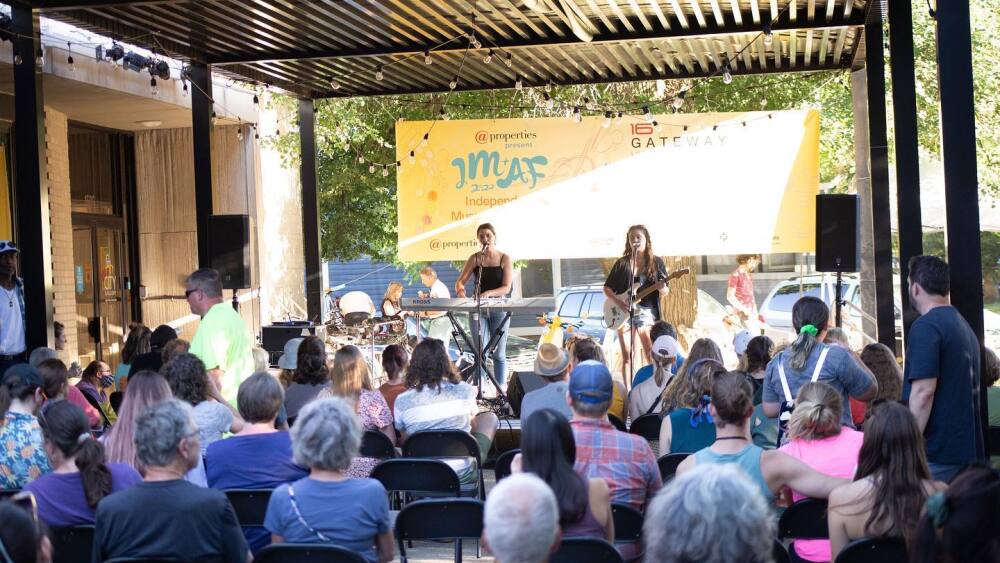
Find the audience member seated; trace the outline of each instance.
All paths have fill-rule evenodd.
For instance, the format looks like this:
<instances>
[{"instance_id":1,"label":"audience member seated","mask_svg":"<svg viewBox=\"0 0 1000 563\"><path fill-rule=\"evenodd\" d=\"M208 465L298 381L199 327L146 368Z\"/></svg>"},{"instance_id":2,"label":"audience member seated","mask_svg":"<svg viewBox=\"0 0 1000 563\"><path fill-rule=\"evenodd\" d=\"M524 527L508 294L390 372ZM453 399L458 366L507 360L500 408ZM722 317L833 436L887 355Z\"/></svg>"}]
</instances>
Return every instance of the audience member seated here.
<instances>
[{"instance_id":1,"label":"audience member seated","mask_svg":"<svg viewBox=\"0 0 1000 563\"><path fill-rule=\"evenodd\" d=\"M335 396L344 398L354 407L362 426L362 430L370 430L382 432L395 445L396 435L393 425L393 416L383 395L373 388L369 367L362 352L356 346L348 345L337 350L330 372L331 385L319 393L318 397L325 398ZM368 477L375 466L381 460L367 457L355 457L347 471L348 477Z\"/></svg>"},{"instance_id":2,"label":"audience member seated","mask_svg":"<svg viewBox=\"0 0 1000 563\"><path fill-rule=\"evenodd\" d=\"M544 343L539 347L536 357L533 372L526 372L520 373L521 381L532 389L523 398L519 409L522 425L532 413L542 409L550 409L562 414L567 420L572 417L572 413L567 402L569 354L563 349L551 343Z\"/></svg>"},{"instance_id":3,"label":"audience member seated","mask_svg":"<svg viewBox=\"0 0 1000 563\"><path fill-rule=\"evenodd\" d=\"M739 371L743 371L752 385L753 391L753 402L755 406L760 404L762 399L762 390L767 366L771 360L774 346L773 342L769 337L761 335L751 338L746 345L746 350L743 356L744 360Z\"/></svg>"},{"instance_id":4,"label":"audience member seated","mask_svg":"<svg viewBox=\"0 0 1000 563\"><path fill-rule=\"evenodd\" d=\"M852 417L857 425L861 425L867 418L867 414L873 403L888 401L900 401L902 396L903 374L900 366L896 359L894 352L885 345L880 343L871 343L861 351L860 359L874 376L878 385L878 392L874 398L866 402L851 399L851 405Z\"/></svg>"},{"instance_id":5,"label":"audience member seated","mask_svg":"<svg viewBox=\"0 0 1000 563\"><path fill-rule=\"evenodd\" d=\"M186 472L196 467L201 456L198 433L189 404L176 399L169 399L144 409L135 420L134 435L137 456L146 469L144 482L109 496L98 505L94 532L93 559L98 562L116 558L171 558L185 561L214 558L230 563L250 561L250 553L234 512L225 495L220 491L199 487L182 479ZM130 392L134 384L130 380L127 388Z\"/></svg>"},{"instance_id":6,"label":"audience member seated","mask_svg":"<svg viewBox=\"0 0 1000 563\"><path fill-rule=\"evenodd\" d=\"M27 364L16 364L7 369L0 383L0 412L5 412L5 419L0 431L0 488L17 489L49 472L51 467L44 451L42 432L36 415L44 399L42 392L44 382L36 369Z\"/></svg>"},{"instance_id":7,"label":"audience member seated","mask_svg":"<svg viewBox=\"0 0 1000 563\"><path fill-rule=\"evenodd\" d=\"M540 479L528 472L511 476L501 481L492 490L485 503L482 540L485 547L495 558L496 563L543 563L548 562L550 554L556 550L560 541L559 512L553 491Z\"/></svg>"},{"instance_id":8,"label":"audience member seated","mask_svg":"<svg viewBox=\"0 0 1000 563\"><path fill-rule=\"evenodd\" d=\"M662 320L654 323L650 330L650 338L653 343L662 336L669 336L678 341L678 336L676 330L672 324ZM649 364L637 370L633 378L632 384L633 388L639 385L654 375L655 369L655 364ZM671 375L676 375L686 360L684 356L678 353L677 359L671 367Z\"/></svg>"},{"instance_id":9,"label":"audience member seated","mask_svg":"<svg viewBox=\"0 0 1000 563\"><path fill-rule=\"evenodd\" d=\"M81 392L88 403L103 414L102 421L106 421L106 425L110 425L117 418L111 409L106 390L114 385L114 378L112 370L105 362L95 361L89 363L83 371L80 381L75 385ZM98 424L94 428L102 426Z\"/></svg>"},{"instance_id":10,"label":"audience member seated","mask_svg":"<svg viewBox=\"0 0 1000 563\"><path fill-rule=\"evenodd\" d=\"M838 488L830 495L828 517L832 554L834 558L851 541L863 538L892 537L903 538L909 546L913 544L921 508L929 495L944 489L944 484L933 480L927 463L922 437L915 419L908 408L898 403L883 403L874 408L866 424L854 482Z\"/></svg>"},{"instance_id":11,"label":"audience member seated","mask_svg":"<svg viewBox=\"0 0 1000 563\"><path fill-rule=\"evenodd\" d=\"M33 349L29 355L28 364L36 368L44 361L50 359L58 359L58 352L52 348L44 347L39 347L34 349Z\"/></svg>"},{"instance_id":12,"label":"audience member seated","mask_svg":"<svg viewBox=\"0 0 1000 563\"><path fill-rule=\"evenodd\" d=\"M404 443L408 436L420 431L435 430L461 430L471 433L479 445L480 460L486 460L498 425L498 419L494 414L487 412L480 413L476 400L477 390L466 382L461 381L441 341L434 338L426 338L417 345L413 352L407 372L407 383L410 388L397 397L394 415L395 427L399 434L400 443ZM477 466L459 469L459 477L462 484L467 485L477 482Z\"/></svg>"},{"instance_id":13,"label":"audience member seated","mask_svg":"<svg viewBox=\"0 0 1000 563\"><path fill-rule=\"evenodd\" d=\"M330 384L329 367L327 361L326 345L322 339L315 336L309 336L301 340L298 345L294 367L292 383L286 390L285 397L285 408L288 417L294 419L302 407L309 402L315 399L319 392ZM287 359L282 367L290 365ZM281 358L288 357L287 352Z\"/></svg>"},{"instance_id":14,"label":"audience member seated","mask_svg":"<svg viewBox=\"0 0 1000 563\"><path fill-rule=\"evenodd\" d=\"M842 403L840 395L830 386L821 382L810 382L801 387L796 399L796 405L789 422L788 442L779 450L803 462L815 470L827 475L849 479L853 478L864 434L853 429L841 426ZM795 540L794 549L800 559L821 562L831 561L830 544L828 540ZM792 501L796 502L808 497L792 489Z\"/></svg>"},{"instance_id":15,"label":"audience member seated","mask_svg":"<svg viewBox=\"0 0 1000 563\"><path fill-rule=\"evenodd\" d=\"M1000 427L1000 388L997 384L1000 379L1000 359L992 349L985 348L985 363L982 370L982 376L985 380L987 388L987 394L989 426L994 427Z\"/></svg>"},{"instance_id":16,"label":"audience member seated","mask_svg":"<svg viewBox=\"0 0 1000 563\"><path fill-rule=\"evenodd\" d=\"M955 478L946 491L936 493L928 498L919 524L912 561L916 563L986 563L1000 561L1000 473L985 466L969 466Z\"/></svg>"},{"instance_id":17,"label":"audience member seated","mask_svg":"<svg viewBox=\"0 0 1000 563\"><path fill-rule=\"evenodd\" d=\"M576 450L572 429L567 419L553 409L538 409L521 424L521 453L517 454L512 463L512 470L516 473L526 472L534 474L547 483L555 495L559 510L559 522L563 537L590 537L603 538L610 542L614 541L614 528L610 503L610 490L602 478L585 478L574 470Z\"/></svg>"},{"instance_id":18,"label":"audience member seated","mask_svg":"<svg viewBox=\"0 0 1000 563\"><path fill-rule=\"evenodd\" d=\"M736 465L746 473L768 503L773 502L775 496L785 485L812 498L827 498L834 488L849 481L820 474L802 462L783 452L773 450L766 451L752 443L748 426L749 420L753 410L751 386L741 372L727 372L716 377L712 390L712 402L709 408L716 426L716 441L709 447L698 451L684 460L678 468L677 474L681 475L700 465Z\"/></svg>"},{"instance_id":19,"label":"audience member seated","mask_svg":"<svg viewBox=\"0 0 1000 563\"><path fill-rule=\"evenodd\" d=\"M237 401L239 412L246 423L241 431L232 437L215 442L208 447L205 457L205 464L208 486L218 489L273 489L282 484L300 479L309 474L306 470L292 462L292 443L288 432L276 430L274 424L283 401L283 390L277 380L267 372L258 372L242 382L238 390ZM270 543L270 534L263 527L244 527L245 535L252 551L258 551Z\"/></svg>"},{"instance_id":20,"label":"audience member seated","mask_svg":"<svg viewBox=\"0 0 1000 563\"><path fill-rule=\"evenodd\" d=\"M662 413L670 413L677 409L688 406L681 401L682 387L686 389L687 385L683 384L687 379L690 368L695 362L707 359L713 360L720 365L724 365L720 349L714 341L708 338L700 338L693 343L684 366L677 371L677 375L673 377L664 392L661 407ZM705 364L703 362L697 365L701 366Z\"/></svg>"},{"instance_id":21,"label":"audience member seated","mask_svg":"<svg viewBox=\"0 0 1000 563\"><path fill-rule=\"evenodd\" d=\"M575 470L589 478L602 478L610 489L612 502L627 504L638 510L642 510L644 506L663 485L655 456L647 441L640 436L618 431L612 426L607 417L608 409L612 396L612 384L610 372L606 366L598 361L588 360L577 365L571 372L568 397L573 414L571 422L576 448Z\"/></svg>"},{"instance_id":22,"label":"audience member seated","mask_svg":"<svg viewBox=\"0 0 1000 563\"><path fill-rule=\"evenodd\" d=\"M43 383L42 389L44 396L44 401L43 406L51 401L62 400L66 399L68 390L71 386L68 383L68 371L64 363L60 359L53 358L44 361L35 367L42 379Z\"/></svg>"},{"instance_id":23,"label":"audience member seated","mask_svg":"<svg viewBox=\"0 0 1000 563\"><path fill-rule=\"evenodd\" d=\"M139 356L147 353L151 351L151 342L152 330L141 323L134 322L129 324L129 331L122 349L120 362L116 368L114 376L117 390L124 390L126 385L132 362Z\"/></svg>"},{"instance_id":24,"label":"audience member seated","mask_svg":"<svg viewBox=\"0 0 1000 563\"><path fill-rule=\"evenodd\" d=\"M3 500L0 504L0 552L4 557L5 563L51 563L53 554L53 547L44 527L37 522L36 517L29 507L10 500Z\"/></svg>"},{"instance_id":25,"label":"audience member seated","mask_svg":"<svg viewBox=\"0 0 1000 563\"><path fill-rule=\"evenodd\" d=\"M53 471L26 485L25 490L32 492L36 500L40 519L53 528L94 524L96 506L105 497L114 492L128 488L140 482L143 478L131 467L124 464L106 464L103 446L91 436L89 424L83 411L68 401L54 401L44 407L43 416L39 419L45 440L44 446Z\"/></svg>"},{"instance_id":26,"label":"audience member seated","mask_svg":"<svg viewBox=\"0 0 1000 563\"><path fill-rule=\"evenodd\" d=\"M158 372L164 363L163 356L163 352L164 348L169 342L178 338L176 330L167 325L160 325L151 333L149 341L150 348L148 352L139 354L133 359L130 365L128 375L129 379L138 372L144 370L148 370Z\"/></svg>"},{"instance_id":27,"label":"audience member seated","mask_svg":"<svg viewBox=\"0 0 1000 563\"><path fill-rule=\"evenodd\" d=\"M208 376L203 363L196 355L184 353L174 357L161 368L161 372L169 384L174 397L192 405L195 423L199 431L201 448L203 454L211 443L221 439L223 434L231 432L236 433L243 429L244 422L237 411L223 398L212 378Z\"/></svg>"},{"instance_id":28,"label":"audience member seated","mask_svg":"<svg viewBox=\"0 0 1000 563\"><path fill-rule=\"evenodd\" d=\"M652 342L651 351L654 369L654 376L634 385L629 394L629 416L633 421L643 415L661 412L663 393L673 375L672 368L679 354L679 345L674 338L664 335Z\"/></svg>"},{"instance_id":29,"label":"audience member seated","mask_svg":"<svg viewBox=\"0 0 1000 563\"><path fill-rule=\"evenodd\" d=\"M694 452L710 446L716 440L716 428L709 411L712 389L715 379L726 371L722 364L711 358L694 360L690 359L675 379L677 380L670 390L672 394L671 402L679 406L662 419L659 446L661 454Z\"/></svg>"},{"instance_id":30,"label":"audience member seated","mask_svg":"<svg viewBox=\"0 0 1000 563\"><path fill-rule=\"evenodd\" d=\"M772 560L772 549L775 526L768 504L756 493L757 487L741 470L730 465L704 465L696 468L672 480L652 501L645 515L643 530L643 541L646 553L644 560L650 563L755 563Z\"/></svg>"},{"instance_id":31,"label":"audience member seated","mask_svg":"<svg viewBox=\"0 0 1000 563\"><path fill-rule=\"evenodd\" d=\"M800 387L806 383L817 379L831 385L842 397L842 404L849 404L849 396L864 401L872 400L878 392L877 383L869 371L855 359L849 350L837 345L828 345L823 342L829 321L829 307L820 299L809 295L798 300L792 308L792 324L798 336L791 346L776 356L768 366L762 396L765 416L778 417L783 407L793 400ZM850 410L845 408L842 417L842 425L853 426ZM782 379L786 381L791 396L786 396Z\"/></svg>"},{"instance_id":32,"label":"audience member seated","mask_svg":"<svg viewBox=\"0 0 1000 563\"><path fill-rule=\"evenodd\" d=\"M607 361L603 349L598 341L586 336L573 336L567 343L566 347L570 360L567 372L572 372L575 366L585 361L596 361L607 366ZM627 391L621 381L612 380L612 397L607 412L623 422L626 422Z\"/></svg>"},{"instance_id":33,"label":"audience member seated","mask_svg":"<svg viewBox=\"0 0 1000 563\"><path fill-rule=\"evenodd\" d=\"M358 552L371 562L387 562L393 559L393 538L386 491L378 481L366 478L351 479L345 474L360 445L361 426L351 405L341 398L325 398L315 400L304 407L291 431L294 462L309 469L309 476L275 489L270 499L265 520L265 527L272 535L272 543L318 543L335 544Z\"/></svg>"},{"instance_id":34,"label":"audience member seated","mask_svg":"<svg viewBox=\"0 0 1000 563\"><path fill-rule=\"evenodd\" d=\"M283 352L279 358L278 363L279 373L278 377L279 381L286 390L294 383L294 374L297 364L297 358L299 346L304 338L291 338L284 345Z\"/></svg>"},{"instance_id":35,"label":"audience member seated","mask_svg":"<svg viewBox=\"0 0 1000 563\"><path fill-rule=\"evenodd\" d=\"M379 387L379 392L383 395L391 413L393 411L396 398L407 389L405 378L405 373L409 360L409 355L403 346L396 344L390 344L383 350L381 358L382 368L388 380Z\"/></svg>"},{"instance_id":36,"label":"audience member seated","mask_svg":"<svg viewBox=\"0 0 1000 563\"><path fill-rule=\"evenodd\" d=\"M179 338L171 340L165 344L161 353L162 364L169 363L173 358L181 354L189 353L191 345L189 341Z\"/></svg>"},{"instance_id":37,"label":"audience member seated","mask_svg":"<svg viewBox=\"0 0 1000 563\"><path fill-rule=\"evenodd\" d=\"M137 417L150 407L172 397L169 385L164 377L153 371L143 370L132 375L129 380L116 424L102 437L108 462L128 464L141 474L145 474L145 469L137 454L135 443L133 439L133 431Z\"/></svg>"},{"instance_id":38,"label":"audience member seated","mask_svg":"<svg viewBox=\"0 0 1000 563\"><path fill-rule=\"evenodd\" d=\"M253 358L254 368L254 373L263 372L267 372L270 366L270 356L268 352L259 346L254 346L251 350L251 354Z\"/></svg>"}]
</instances>

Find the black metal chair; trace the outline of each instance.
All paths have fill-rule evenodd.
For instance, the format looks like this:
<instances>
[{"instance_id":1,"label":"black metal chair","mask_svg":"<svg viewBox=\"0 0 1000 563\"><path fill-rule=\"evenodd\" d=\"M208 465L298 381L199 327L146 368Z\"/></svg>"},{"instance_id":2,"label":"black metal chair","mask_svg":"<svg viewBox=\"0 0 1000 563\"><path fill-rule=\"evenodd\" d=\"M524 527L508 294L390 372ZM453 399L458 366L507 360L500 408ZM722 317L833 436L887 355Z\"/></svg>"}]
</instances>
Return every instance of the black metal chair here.
<instances>
[{"instance_id":1,"label":"black metal chair","mask_svg":"<svg viewBox=\"0 0 1000 563\"><path fill-rule=\"evenodd\" d=\"M494 468L495 480L497 483L504 478L510 476L511 472L511 465L515 456L522 451L518 448L509 450L500 455L496 460Z\"/></svg>"},{"instance_id":2,"label":"black metal chair","mask_svg":"<svg viewBox=\"0 0 1000 563\"><path fill-rule=\"evenodd\" d=\"M595 538L568 538L563 539L558 550L550 559L550 563L624 563L622 557L614 546L604 540Z\"/></svg>"},{"instance_id":3,"label":"black metal chair","mask_svg":"<svg viewBox=\"0 0 1000 563\"><path fill-rule=\"evenodd\" d=\"M458 563L462 562L462 540L477 540L482 536L483 526L483 515L484 503L476 499L456 498L454 499L430 499L411 502L400 511L395 522L395 530L401 561L406 563L407 559L405 543L409 541L428 540L432 541L451 540L455 541L454 562Z\"/></svg>"},{"instance_id":4,"label":"black metal chair","mask_svg":"<svg viewBox=\"0 0 1000 563\"><path fill-rule=\"evenodd\" d=\"M774 539L772 547L772 556L775 563L791 563L791 559L789 554L782 542L777 539Z\"/></svg>"},{"instance_id":5,"label":"black metal chair","mask_svg":"<svg viewBox=\"0 0 1000 563\"><path fill-rule=\"evenodd\" d=\"M112 408L116 415L119 414L120 407L123 401L124 396L124 392L120 391L114 391L109 396L109 402Z\"/></svg>"},{"instance_id":6,"label":"black metal chair","mask_svg":"<svg viewBox=\"0 0 1000 563\"><path fill-rule=\"evenodd\" d=\"M614 415L609 412L607 416L611 424L618 430L622 432L628 432L627 428L625 424L621 419Z\"/></svg>"},{"instance_id":7,"label":"black metal chair","mask_svg":"<svg viewBox=\"0 0 1000 563\"><path fill-rule=\"evenodd\" d=\"M237 519L241 526L263 527L267 508L272 493L271 489L256 490L246 489L231 489L224 491L235 512Z\"/></svg>"},{"instance_id":8,"label":"black metal chair","mask_svg":"<svg viewBox=\"0 0 1000 563\"><path fill-rule=\"evenodd\" d=\"M470 458L474 461L478 479L476 488L472 495L485 501L485 485L478 442L471 434L460 430L434 430L417 432L408 437L402 448L404 457L413 458Z\"/></svg>"},{"instance_id":9,"label":"black metal chair","mask_svg":"<svg viewBox=\"0 0 1000 563\"><path fill-rule=\"evenodd\" d=\"M825 539L829 538L827 515L828 504L826 500L810 499L801 500L792 504L780 516L778 526L778 536L779 540L794 539ZM788 548L789 552L794 550L794 542Z\"/></svg>"},{"instance_id":10,"label":"black metal chair","mask_svg":"<svg viewBox=\"0 0 1000 563\"><path fill-rule=\"evenodd\" d=\"M11 497L21 492L21 489L8 489L0 489L0 501Z\"/></svg>"},{"instance_id":11,"label":"black metal chair","mask_svg":"<svg viewBox=\"0 0 1000 563\"><path fill-rule=\"evenodd\" d=\"M377 430L368 430L363 433L359 453L360 456L380 459L388 459L396 456L394 445L388 436Z\"/></svg>"},{"instance_id":12,"label":"black metal chair","mask_svg":"<svg viewBox=\"0 0 1000 563\"><path fill-rule=\"evenodd\" d=\"M82 525L55 529L52 535L53 563L73 563L81 561L89 561L91 557L94 538L94 525Z\"/></svg>"},{"instance_id":13,"label":"black metal chair","mask_svg":"<svg viewBox=\"0 0 1000 563\"><path fill-rule=\"evenodd\" d=\"M408 497L459 497L461 491L457 474L448 464L436 459L395 458L382 461L372 471L371 478L378 480L382 484L393 500L392 506L398 509Z\"/></svg>"},{"instance_id":14,"label":"black metal chair","mask_svg":"<svg viewBox=\"0 0 1000 563\"><path fill-rule=\"evenodd\" d=\"M334 545L312 544L293 544L285 543L270 545L264 548L254 557L254 563L367 563L367 559L361 555L346 548Z\"/></svg>"},{"instance_id":15,"label":"black metal chair","mask_svg":"<svg viewBox=\"0 0 1000 563\"><path fill-rule=\"evenodd\" d=\"M639 542L641 538L644 517L642 513L629 505L612 503L611 507L614 526L614 544Z\"/></svg>"},{"instance_id":16,"label":"black metal chair","mask_svg":"<svg viewBox=\"0 0 1000 563\"><path fill-rule=\"evenodd\" d=\"M658 442L659 438L662 419L658 414L645 414L632 421L629 432L643 437L649 442Z\"/></svg>"},{"instance_id":17,"label":"black metal chair","mask_svg":"<svg viewBox=\"0 0 1000 563\"><path fill-rule=\"evenodd\" d=\"M881 539L863 539L852 541L836 556L835 563L906 563L908 559L905 543L902 539L894 538L885 538Z\"/></svg>"},{"instance_id":18,"label":"black metal chair","mask_svg":"<svg viewBox=\"0 0 1000 563\"><path fill-rule=\"evenodd\" d=\"M661 456L658 460L658 465L660 472L662 481L665 483L674 477L678 466L689 456L694 454L688 453L671 453Z\"/></svg>"},{"instance_id":19,"label":"black metal chair","mask_svg":"<svg viewBox=\"0 0 1000 563\"><path fill-rule=\"evenodd\" d=\"M1000 456L1000 426L990 426L988 429L989 450L988 455L993 456Z\"/></svg>"}]
</instances>

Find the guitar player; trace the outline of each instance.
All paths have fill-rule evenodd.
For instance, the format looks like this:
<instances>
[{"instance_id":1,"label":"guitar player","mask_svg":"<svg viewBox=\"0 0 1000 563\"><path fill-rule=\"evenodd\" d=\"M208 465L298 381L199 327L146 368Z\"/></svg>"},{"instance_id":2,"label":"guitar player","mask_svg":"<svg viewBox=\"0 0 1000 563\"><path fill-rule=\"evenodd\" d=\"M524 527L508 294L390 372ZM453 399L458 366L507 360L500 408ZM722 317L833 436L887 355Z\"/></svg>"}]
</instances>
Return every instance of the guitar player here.
<instances>
[{"instance_id":1,"label":"guitar player","mask_svg":"<svg viewBox=\"0 0 1000 563\"><path fill-rule=\"evenodd\" d=\"M663 260L655 255L647 228L642 225L635 225L628 228L623 255L613 265L605 282L603 290L608 299L613 301L625 311L629 311L629 304L617 296L628 291L632 285L637 284L636 292L655 285L658 291L650 293L636 305L631 326L625 325L617 329L618 338L622 353L622 379L628 384L633 371L630 365L632 359L631 348L632 333L626 331L626 327L636 332L642 346L646 363L651 363L651 342L649 332L651 327L660 317L659 303L661 295L666 295L669 291L666 279L668 271ZM634 256L634 277L630 280L631 263Z\"/></svg>"},{"instance_id":2,"label":"guitar player","mask_svg":"<svg viewBox=\"0 0 1000 563\"><path fill-rule=\"evenodd\" d=\"M761 334L761 327L755 299L752 274L760 262L760 256L755 254L742 254L737 256L737 268L729 275L727 293L727 302L732 306L734 311L739 317L744 326L752 335L757 336Z\"/></svg>"}]
</instances>

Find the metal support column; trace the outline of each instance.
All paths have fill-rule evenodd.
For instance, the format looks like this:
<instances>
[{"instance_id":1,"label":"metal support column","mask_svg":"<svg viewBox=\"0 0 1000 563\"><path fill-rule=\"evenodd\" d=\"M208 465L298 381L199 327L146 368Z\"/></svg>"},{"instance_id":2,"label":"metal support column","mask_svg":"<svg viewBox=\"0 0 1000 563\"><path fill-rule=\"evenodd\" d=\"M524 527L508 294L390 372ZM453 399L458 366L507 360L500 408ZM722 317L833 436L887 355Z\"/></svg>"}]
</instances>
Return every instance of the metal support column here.
<instances>
[{"instance_id":1,"label":"metal support column","mask_svg":"<svg viewBox=\"0 0 1000 563\"><path fill-rule=\"evenodd\" d=\"M890 59L894 120L894 130L900 277L900 290L903 326L904 346L911 325L916 316L909 303L908 278L908 263L910 258L923 253L917 128L912 15L911 0L889 0L888 7L890 46Z\"/></svg>"},{"instance_id":2,"label":"metal support column","mask_svg":"<svg viewBox=\"0 0 1000 563\"><path fill-rule=\"evenodd\" d=\"M870 5L865 31L865 62L867 77L868 116L871 184L871 199L875 285L877 340L895 351L895 328L892 274L891 218L888 167L888 152L884 53L883 44L882 17L880 5L876 2Z\"/></svg>"},{"instance_id":3,"label":"metal support column","mask_svg":"<svg viewBox=\"0 0 1000 563\"><path fill-rule=\"evenodd\" d=\"M188 67L188 77L191 81L193 152L198 251L198 263L201 268L209 267L211 262L209 234L209 219L213 212L212 175L211 153L213 124L213 110L211 71L209 65L193 62Z\"/></svg>"},{"instance_id":4,"label":"metal support column","mask_svg":"<svg viewBox=\"0 0 1000 563\"><path fill-rule=\"evenodd\" d=\"M945 185L947 253L951 276L951 302L964 317L982 343L984 335L983 300L977 156L970 19L970 7L968 2L937 2L937 53L943 164ZM980 439L984 438L982 430L988 426L985 379L980 377L976 384ZM980 451L980 459L985 459L984 451Z\"/></svg>"},{"instance_id":5,"label":"metal support column","mask_svg":"<svg viewBox=\"0 0 1000 563\"><path fill-rule=\"evenodd\" d=\"M26 312L25 340L28 350L42 346L51 346L54 341L53 329L52 276L49 194L47 175L43 97L41 70L35 65L40 46L39 20L30 5L11 3L11 25L13 49L16 64L13 65L14 98L13 157L12 167L13 171L17 242L21 251L20 274L24 281L24 295Z\"/></svg>"},{"instance_id":6,"label":"metal support column","mask_svg":"<svg viewBox=\"0 0 1000 563\"><path fill-rule=\"evenodd\" d=\"M315 111L313 99L299 99L299 128L301 159L300 178L301 186L303 246L305 269L305 288L308 320L315 322L322 322L322 263L320 253L320 236L316 164Z\"/></svg>"}]
</instances>

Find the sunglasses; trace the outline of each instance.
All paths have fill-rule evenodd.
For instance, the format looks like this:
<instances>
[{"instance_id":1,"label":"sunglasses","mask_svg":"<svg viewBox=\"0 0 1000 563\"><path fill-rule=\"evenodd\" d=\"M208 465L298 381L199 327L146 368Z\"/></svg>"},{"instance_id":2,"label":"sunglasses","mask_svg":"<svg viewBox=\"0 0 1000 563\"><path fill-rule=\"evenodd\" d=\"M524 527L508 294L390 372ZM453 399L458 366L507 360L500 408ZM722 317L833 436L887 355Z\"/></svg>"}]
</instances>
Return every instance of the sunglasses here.
<instances>
[{"instance_id":1,"label":"sunglasses","mask_svg":"<svg viewBox=\"0 0 1000 563\"><path fill-rule=\"evenodd\" d=\"M202 291L199 289L189 289L185 291L185 298L189 298L191 294L196 293L194 292Z\"/></svg>"}]
</instances>

